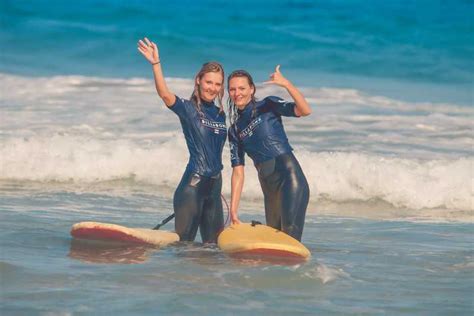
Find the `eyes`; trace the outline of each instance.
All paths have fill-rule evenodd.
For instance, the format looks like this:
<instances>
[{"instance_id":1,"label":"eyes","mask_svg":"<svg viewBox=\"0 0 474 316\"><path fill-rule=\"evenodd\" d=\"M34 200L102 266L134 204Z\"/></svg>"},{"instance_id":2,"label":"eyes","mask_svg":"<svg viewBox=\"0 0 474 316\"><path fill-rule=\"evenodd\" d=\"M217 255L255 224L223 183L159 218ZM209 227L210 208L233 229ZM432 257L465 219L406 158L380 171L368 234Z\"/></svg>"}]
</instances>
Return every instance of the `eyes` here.
<instances>
[{"instance_id":1,"label":"eyes","mask_svg":"<svg viewBox=\"0 0 474 316\"><path fill-rule=\"evenodd\" d=\"M208 80L204 82L206 83L204 84L209 85L213 85L219 88L223 87L222 86L222 83L216 82L214 83L213 81L209 80Z\"/></svg>"},{"instance_id":2,"label":"eyes","mask_svg":"<svg viewBox=\"0 0 474 316\"><path fill-rule=\"evenodd\" d=\"M234 88L236 87L230 87L229 90L229 92L236 92L237 90L241 92L243 92L247 89L244 87L240 87Z\"/></svg>"},{"instance_id":3,"label":"eyes","mask_svg":"<svg viewBox=\"0 0 474 316\"><path fill-rule=\"evenodd\" d=\"M244 93L250 90L250 87L242 86L230 86L228 89L229 93L236 93L237 91L241 93ZM207 86L213 86L219 89L221 89L223 85L223 84L219 82L215 82L212 80L204 80L203 83Z\"/></svg>"}]
</instances>

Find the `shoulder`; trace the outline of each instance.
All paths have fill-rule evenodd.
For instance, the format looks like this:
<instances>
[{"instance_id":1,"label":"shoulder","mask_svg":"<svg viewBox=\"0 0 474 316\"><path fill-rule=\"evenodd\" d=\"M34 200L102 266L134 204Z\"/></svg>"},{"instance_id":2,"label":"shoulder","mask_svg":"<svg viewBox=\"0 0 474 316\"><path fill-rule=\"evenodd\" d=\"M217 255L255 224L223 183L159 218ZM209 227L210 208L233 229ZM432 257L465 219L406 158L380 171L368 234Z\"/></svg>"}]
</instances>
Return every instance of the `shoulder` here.
<instances>
[{"instance_id":1,"label":"shoulder","mask_svg":"<svg viewBox=\"0 0 474 316\"><path fill-rule=\"evenodd\" d=\"M279 102L285 102L281 98L274 96L268 96L258 101L257 100L256 105L255 104L258 114L261 114L269 112L273 112L275 108L279 106L281 103Z\"/></svg>"},{"instance_id":2,"label":"shoulder","mask_svg":"<svg viewBox=\"0 0 474 316\"><path fill-rule=\"evenodd\" d=\"M194 111L195 111L194 103L190 100L185 99L178 96L176 96L176 98L175 103L170 106L169 105L169 109L176 113L180 115Z\"/></svg>"},{"instance_id":3,"label":"shoulder","mask_svg":"<svg viewBox=\"0 0 474 316\"><path fill-rule=\"evenodd\" d=\"M265 104L270 105L277 105L285 103L285 99L284 101L282 98L275 96L268 96L263 99L263 100Z\"/></svg>"},{"instance_id":4,"label":"shoulder","mask_svg":"<svg viewBox=\"0 0 474 316\"><path fill-rule=\"evenodd\" d=\"M219 106L215 105L215 108L217 112L219 117L225 119L226 117L225 111L223 110L221 110L221 108Z\"/></svg>"},{"instance_id":5,"label":"shoulder","mask_svg":"<svg viewBox=\"0 0 474 316\"><path fill-rule=\"evenodd\" d=\"M234 137L235 139L236 135L237 137L238 131L237 123L234 123L230 125L228 129L228 133L229 137Z\"/></svg>"},{"instance_id":6,"label":"shoulder","mask_svg":"<svg viewBox=\"0 0 474 316\"><path fill-rule=\"evenodd\" d=\"M182 98L176 95L175 94L176 99L174 104L169 107L174 107L176 105L186 105L191 104L192 106L192 101L187 99Z\"/></svg>"},{"instance_id":7,"label":"shoulder","mask_svg":"<svg viewBox=\"0 0 474 316\"><path fill-rule=\"evenodd\" d=\"M234 123L233 123L229 126L228 131L229 135L231 133L236 133L237 129L238 129L237 124L235 121Z\"/></svg>"},{"instance_id":8,"label":"shoulder","mask_svg":"<svg viewBox=\"0 0 474 316\"><path fill-rule=\"evenodd\" d=\"M268 109L278 115L283 116L296 116L295 111L295 107L296 105L294 101L287 101L279 97L275 96L269 96L264 99L266 103Z\"/></svg>"}]
</instances>

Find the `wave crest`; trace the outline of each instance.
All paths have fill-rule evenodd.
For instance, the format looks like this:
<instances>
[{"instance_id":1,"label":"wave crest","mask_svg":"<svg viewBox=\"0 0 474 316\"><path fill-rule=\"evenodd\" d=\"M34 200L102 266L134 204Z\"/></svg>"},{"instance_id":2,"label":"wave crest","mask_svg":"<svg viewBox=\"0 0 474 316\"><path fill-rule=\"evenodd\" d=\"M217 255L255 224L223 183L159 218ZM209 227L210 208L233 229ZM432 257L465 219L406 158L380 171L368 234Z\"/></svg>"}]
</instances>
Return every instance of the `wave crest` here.
<instances>
[{"instance_id":1,"label":"wave crest","mask_svg":"<svg viewBox=\"0 0 474 316\"><path fill-rule=\"evenodd\" d=\"M472 210L471 173L474 159L470 158L427 160L407 159L352 152L324 152L316 153L297 148L296 155L301 164L309 183L311 192L311 201L328 200L337 202L383 200L397 207L405 207L413 209L434 208L443 208L463 210ZM176 187L187 164L188 154L183 137L173 137L167 141L145 145L138 145L129 140L102 140L78 136L56 135L52 137L10 138L1 144L0 169L0 180L6 180L72 182L97 182L128 178L132 178L136 181L172 187ZM262 194L254 168L249 164L246 169L247 174L243 197L249 199L260 199ZM228 163L229 159L228 150L224 150L224 179L230 179L231 169ZM230 190L228 181L224 180L224 192L228 194Z\"/></svg>"}]
</instances>

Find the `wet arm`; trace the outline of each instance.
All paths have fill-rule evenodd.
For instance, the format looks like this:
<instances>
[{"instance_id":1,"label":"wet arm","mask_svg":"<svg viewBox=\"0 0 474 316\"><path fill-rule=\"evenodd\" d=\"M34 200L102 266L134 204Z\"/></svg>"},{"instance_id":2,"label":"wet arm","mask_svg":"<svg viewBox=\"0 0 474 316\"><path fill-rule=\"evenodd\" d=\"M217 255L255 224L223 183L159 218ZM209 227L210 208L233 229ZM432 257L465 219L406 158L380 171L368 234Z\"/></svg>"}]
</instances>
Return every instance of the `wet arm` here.
<instances>
[{"instance_id":1,"label":"wet arm","mask_svg":"<svg viewBox=\"0 0 474 316\"><path fill-rule=\"evenodd\" d=\"M286 89L293 99L295 103L295 114L298 116L307 116L311 114L312 110L310 106L301 92L288 80L286 81L288 82L285 87Z\"/></svg>"},{"instance_id":2,"label":"wet arm","mask_svg":"<svg viewBox=\"0 0 474 316\"><path fill-rule=\"evenodd\" d=\"M277 65L274 72L270 75L270 80L264 83L267 84L275 84L285 88L293 99L296 106L294 110L297 116L306 116L310 115L312 111L310 107L302 93L287 79L283 75L280 71L280 65Z\"/></svg>"},{"instance_id":3,"label":"wet arm","mask_svg":"<svg viewBox=\"0 0 474 316\"><path fill-rule=\"evenodd\" d=\"M160 97L168 107L172 106L176 102L176 97L173 93L169 91L165 80L163 74L161 66L161 61L159 57L159 53L157 45L153 42L146 38L142 39L144 40L139 40L138 45L138 49L141 54L149 61L152 66L153 71L156 90Z\"/></svg>"},{"instance_id":4,"label":"wet arm","mask_svg":"<svg viewBox=\"0 0 474 316\"><path fill-rule=\"evenodd\" d=\"M231 205L230 209L232 224L239 224L240 222L237 215L241 194L243 189L244 179L244 165L234 166L233 168L231 180Z\"/></svg>"}]
</instances>

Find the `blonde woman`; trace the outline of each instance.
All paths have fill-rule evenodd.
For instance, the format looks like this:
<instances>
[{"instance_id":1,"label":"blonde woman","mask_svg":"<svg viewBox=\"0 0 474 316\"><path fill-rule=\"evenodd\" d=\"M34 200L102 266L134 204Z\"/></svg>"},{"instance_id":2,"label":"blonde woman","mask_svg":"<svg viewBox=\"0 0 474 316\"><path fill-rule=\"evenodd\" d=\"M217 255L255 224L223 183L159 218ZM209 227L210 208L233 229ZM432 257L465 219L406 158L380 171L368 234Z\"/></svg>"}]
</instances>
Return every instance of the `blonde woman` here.
<instances>
[{"instance_id":1,"label":"blonde woman","mask_svg":"<svg viewBox=\"0 0 474 316\"><path fill-rule=\"evenodd\" d=\"M224 91L224 72L222 66L216 62L205 63L196 75L194 82L194 90L189 100L178 97L169 90L163 75L157 44L146 38L138 42L138 50L151 64L153 71L156 89L158 94L168 108L178 116L186 142L190 156L185 172L175 192L173 201L175 217L175 230L181 241L194 241L199 227L203 243L215 243L219 232L223 227L223 211L221 199L222 180L221 176L222 164L222 152L227 133L222 102ZM216 98L219 106L215 105Z\"/></svg>"}]
</instances>

